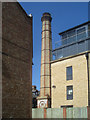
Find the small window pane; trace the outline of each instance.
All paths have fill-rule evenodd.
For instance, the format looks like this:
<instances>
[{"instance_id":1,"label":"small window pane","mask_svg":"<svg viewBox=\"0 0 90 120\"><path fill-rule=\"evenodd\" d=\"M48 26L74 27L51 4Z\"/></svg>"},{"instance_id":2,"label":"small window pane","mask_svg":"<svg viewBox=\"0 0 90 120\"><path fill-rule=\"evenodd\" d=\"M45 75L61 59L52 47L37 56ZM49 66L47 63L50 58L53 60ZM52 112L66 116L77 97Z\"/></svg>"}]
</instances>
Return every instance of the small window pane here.
<instances>
[{"instance_id":1,"label":"small window pane","mask_svg":"<svg viewBox=\"0 0 90 120\"><path fill-rule=\"evenodd\" d=\"M90 29L88 32L88 37L90 37Z\"/></svg>"},{"instance_id":2,"label":"small window pane","mask_svg":"<svg viewBox=\"0 0 90 120\"><path fill-rule=\"evenodd\" d=\"M77 40L79 40L85 38L86 38L86 28L84 26L82 29L81 27L78 31L77 29Z\"/></svg>"},{"instance_id":3,"label":"small window pane","mask_svg":"<svg viewBox=\"0 0 90 120\"><path fill-rule=\"evenodd\" d=\"M66 33L62 35L62 45L66 45L67 43L67 34Z\"/></svg>"},{"instance_id":4,"label":"small window pane","mask_svg":"<svg viewBox=\"0 0 90 120\"><path fill-rule=\"evenodd\" d=\"M73 30L71 31L68 32L68 37L75 36L75 30Z\"/></svg>"},{"instance_id":5,"label":"small window pane","mask_svg":"<svg viewBox=\"0 0 90 120\"><path fill-rule=\"evenodd\" d=\"M63 34L62 35L62 39L66 39L67 38L67 34L65 33Z\"/></svg>"},{"instance_id":6,"label":"small window pane","mask_svg":"<svg viewBox=\"0 0 90 120\"><path fill-rule=\"evenodd\" d=\"M65 40L62 40L62 45L66 45L67 43L67 39L63 39Z\"/></svg>"},{"instance_id":7,"label":"small window pane","mask_svg":"<svg viewBox=\"0 0 90 120\"><path fill-rule=\"evenodd\" d=\"M67 100L72 100L73 98L73 86L67 86Z\"/></svg>"},{"instance_id":8,"label":"small window pane","mask_svg":"<svg viewBox=\"0 0 90 120\"><path fill-rule=\"evenodd\" d=\"M67 42L67 44L71 43L76 41L76 36L70 36L72 37L68 37Z\"/></svg>"},{"instance_id":9,"label":"small window pane","mask_svg":"<svg viewBox=\"0 0 90 120\"><path fill-rule=\"evenodd\" d=\"M88 37L90 37L90 23L88 26Z\"/></svg>"},{"instance_id":10,"label":"small window pane","mask_svg":"<svg viewBox=\"0 0 90 120\"><path fill-rule=\"evenodd\" d=\"M77 29L77 34L79 34L86 31L85 27L82 28L81 27L78 31Z\"/></svg>"},{"instance_id":11,"label":"small window pane","mask_svg":"<svg viewBox=\"0 0 90 120\"><path fill-rule=\"evenodd\" d=\"M66 74L67 80L72 80L72 66L68 67L66 69Z\"/></svg>"}]
</instances>

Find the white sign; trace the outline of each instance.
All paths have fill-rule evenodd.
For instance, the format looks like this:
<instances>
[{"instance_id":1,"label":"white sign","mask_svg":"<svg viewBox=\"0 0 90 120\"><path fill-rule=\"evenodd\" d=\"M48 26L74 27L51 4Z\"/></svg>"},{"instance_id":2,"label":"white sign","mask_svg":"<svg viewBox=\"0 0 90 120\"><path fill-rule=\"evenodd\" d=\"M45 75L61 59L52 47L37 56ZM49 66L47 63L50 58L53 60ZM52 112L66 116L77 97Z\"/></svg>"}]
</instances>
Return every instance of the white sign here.
<instances>
[{"instance_id":1,"label":"white sign","mask_svg":"<svg viewBox=\"0 0 90 120\"><path fill-rule=\"evenodd\" d=\"M38 100L38 106L39 108L43 108L47 107L47 99L41 99L43 100Z\"/></svg>"}]
</instances>

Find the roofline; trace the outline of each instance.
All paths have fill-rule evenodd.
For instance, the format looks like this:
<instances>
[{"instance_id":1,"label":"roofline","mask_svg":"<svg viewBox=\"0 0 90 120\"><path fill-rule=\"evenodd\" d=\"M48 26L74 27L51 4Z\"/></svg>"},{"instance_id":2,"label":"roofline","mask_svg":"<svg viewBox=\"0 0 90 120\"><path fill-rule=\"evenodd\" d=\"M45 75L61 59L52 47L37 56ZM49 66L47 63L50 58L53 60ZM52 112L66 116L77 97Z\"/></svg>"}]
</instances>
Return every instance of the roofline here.
<instances>
[{"instance_id":1,"label":"roofline","mask_svg":"<svg viewBox=\"0 0 90 120\"><path fill-rule=\"evenodd\" d=\"M90 23L90 21L88 21L86 22L81 24L69 29L59 33L59 35L62 35L64 33L74 29L80 27L89 23Z\"/></svg>"},{"instance_id":2,"label":"roofline","mask_svg":"<svg viewBox=\"0 0 90 120\"><path fill-rule=\"evenodd\" d=\"M29 16L21 5L20 2L16 1L18 2L16 2L21 9L23 11L27 18L31 19L33 18Z\"/></svg>"},{"instance_id":3,"label":"roofline","mask_svg":"<svg viewBox=\"0 0 90 120\"><path fill-rule=\"evenodd\" d=\"M90 53L90 50L87 51L73 55L68 56L66 57L60 58L56 60L50 61L50 64L56 63L61 61L65 60L79 56L83 55L87 53Z\"/></svg>"}]
</instances>

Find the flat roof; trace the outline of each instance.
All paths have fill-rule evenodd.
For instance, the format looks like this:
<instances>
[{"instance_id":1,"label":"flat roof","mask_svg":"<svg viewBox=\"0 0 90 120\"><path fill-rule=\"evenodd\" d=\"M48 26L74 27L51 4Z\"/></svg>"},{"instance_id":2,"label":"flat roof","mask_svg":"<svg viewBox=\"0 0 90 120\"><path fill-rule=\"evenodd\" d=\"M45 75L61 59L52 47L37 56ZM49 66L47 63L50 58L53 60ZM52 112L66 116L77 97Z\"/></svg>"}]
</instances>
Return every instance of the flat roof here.
<instances>
[{"instance_id":1,"label":"flat roof","mask_svg":"<svg viewBox=\"0 0 90 120\"><path fill-rule=\"evenodd\" d=\"M74 29L80 27L89 23L90 23L90 21L83 23L74 27L64 31L59 33L59 35L62 35L64 33Z\"/></svg>"}]
</instances>

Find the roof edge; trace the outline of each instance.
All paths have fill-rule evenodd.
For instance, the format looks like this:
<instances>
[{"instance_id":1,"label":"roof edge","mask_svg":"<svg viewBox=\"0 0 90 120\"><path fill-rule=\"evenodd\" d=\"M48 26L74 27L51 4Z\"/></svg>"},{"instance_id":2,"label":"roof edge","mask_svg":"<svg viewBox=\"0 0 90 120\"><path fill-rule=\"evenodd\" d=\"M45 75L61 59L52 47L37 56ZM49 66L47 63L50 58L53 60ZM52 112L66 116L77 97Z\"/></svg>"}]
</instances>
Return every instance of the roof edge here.
<instances>
[{"instance_id":1,"label":"roof edge","mask_svg":"<svg viewBox=\"0 0 90 120\"><path fill-rule=\"evenodd\" d=\"M74 29L87 24L90 23L90 21L88 21L86 22L81 24L71 28L57 34L62 35L64 33Z\"/></svg>"},{"instance_id":2,"label":"roof edge","mask_svg":"<svg viewBox=\"0 0 90 120\"><path fill-rule=\"evenodd\" d=\"M31 17L29 16L21 5L18 1L16 2L21 9L23 11L27 18L31 19L33 16Z\"/></svg>"},{"instance_id":3,"label":"roof edge","mask_svg":"<svg viewBox=\"0 0 90 120\"><path fill-rule=\"evenodd\" d=\"M56 60L50 61L51 64L62 61L68 59L72 58L83 55L87 53L90 53L90 50L83 52L78 54L72 55L66 57L60 58Z\"/></svg>"}]
</instances>

